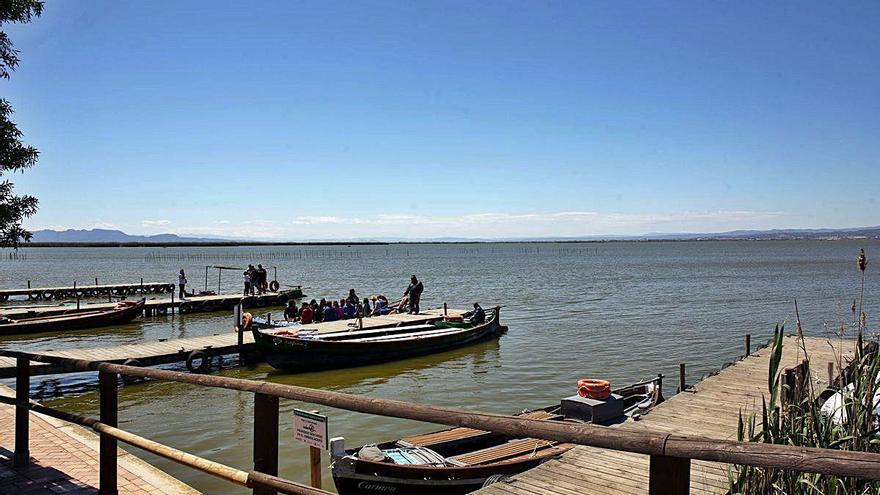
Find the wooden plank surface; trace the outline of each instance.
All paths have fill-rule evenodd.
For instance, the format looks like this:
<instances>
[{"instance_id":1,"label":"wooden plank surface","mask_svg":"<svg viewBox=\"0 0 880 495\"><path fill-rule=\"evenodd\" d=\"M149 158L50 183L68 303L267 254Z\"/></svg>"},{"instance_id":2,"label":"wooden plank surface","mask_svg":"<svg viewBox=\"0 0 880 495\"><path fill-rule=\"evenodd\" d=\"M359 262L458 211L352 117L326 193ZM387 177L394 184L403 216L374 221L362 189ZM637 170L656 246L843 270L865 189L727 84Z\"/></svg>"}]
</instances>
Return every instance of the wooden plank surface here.
<instances>
[{"instance_id":1,"label":"wooden plank surface","mask_svg":"<svg viewBox=\"0 0 880 495\"><path fill-rule=\"evenodd\" d=\"M744 359L697 383L688 391L676 395L656 407L639 421L629 421L618 426L623 429L656 431L721 439L735 439L740 411L745 417L754 412L760 414L762 397L767 395L767 375L771 350L765 347ZM481 495L539 495L581 493L593 493L607 495L642 495L648 492L649 456L582 446L578 446L559 457L503 482L496 483L476 492ZM812 382L817 391L827 387L827 362L837 362L837 356L852 356L852 341L830 341L824 338L806 337L803 344L812 362ZM703 461L693 461L691 465L690 494L724 494L728 487L728 465ZM783 358L781 368L794 367L804 359L804 350L794 336L785 337Z\"/></svg>"}]
</instances>

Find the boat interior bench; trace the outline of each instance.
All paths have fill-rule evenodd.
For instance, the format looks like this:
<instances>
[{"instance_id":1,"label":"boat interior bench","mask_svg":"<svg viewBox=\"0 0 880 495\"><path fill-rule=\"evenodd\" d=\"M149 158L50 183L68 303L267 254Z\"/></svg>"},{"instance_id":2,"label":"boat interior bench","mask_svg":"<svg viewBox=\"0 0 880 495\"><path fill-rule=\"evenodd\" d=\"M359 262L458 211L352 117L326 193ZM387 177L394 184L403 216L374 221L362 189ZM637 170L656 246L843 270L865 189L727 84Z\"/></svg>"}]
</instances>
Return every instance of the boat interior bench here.
<instances>
[{"instance_id":1,"label":"boat interior bench","mask_svg":"<svg viewBox=\"0 0 880 495\"><path fill-rule=\"evenodd\" d=\"M447 461L460 466L470 466L493 463L529 455L548 448L556 446L557 442L531 438L513 440L510 442L474 452L448 458Z\"/></svg>"},{"instance_id":2,"label":"boat interior bench","mask_svg":"<svg viewBox=\"0 0 880 495\"><path fill-rule=\"evenodd\" d=\"M464 427L459 427L451 429L404 438L397 442L402 446L417 446L435 449L439 448L450 443L468 440L479 440L499 436L499 434L482 430ZM545 411L539 410L524 414L517 417L528 419L536 419L545 420L557 417L558 415Z\"/></svg>"}]
</instances>

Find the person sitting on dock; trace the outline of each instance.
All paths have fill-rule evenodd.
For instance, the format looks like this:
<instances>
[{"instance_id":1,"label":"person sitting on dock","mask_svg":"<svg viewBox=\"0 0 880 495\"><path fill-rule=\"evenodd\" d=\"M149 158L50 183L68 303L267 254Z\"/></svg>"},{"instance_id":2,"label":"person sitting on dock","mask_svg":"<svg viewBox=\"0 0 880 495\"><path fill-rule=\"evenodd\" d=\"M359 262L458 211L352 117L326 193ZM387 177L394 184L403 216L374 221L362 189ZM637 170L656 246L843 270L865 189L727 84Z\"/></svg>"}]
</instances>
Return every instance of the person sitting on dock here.
<instances>
[{"instance_id":1,"label":"person sitting on dock","mask_svg":"<svg viewBox=\"0 0 880 495\"><path fill-rule=\"evenodd\" d=\"M339 319L337 313L336 309L334 309L333 305L334 304L338 306L338 302L334 301L333 304L326 304L323 311L323 317L322 321L325 322L337 321Z\"/></svg>"},{"instance_id":2,"label":"person sitting on dock","mask_svg":"<svg viewBox=\"0 0 880 495\"><path fill-rule=\"evenodd\" d=\"M297 321L299 314L296 307L295 301L289 300L287 305L284 311L284 316L285 320L289 322L293 322Z\"/></svg>"},{"instance_id":3,"label":"person sitting on dock","mask_svg":"<svg viewBox=\"0 0 880 495\"><path fill-rule=\"evenodd\" d=\"M385 315L389 314L391 310L388 305L388 299L383 295L379 295L375 301L375 308L371 315Z\"/></svg>"},{"instance_id":4,"label":"person sitting on dock","mask_svg":"<svg viewBox=\"0 0 880 495\"><path fill-rule=\"evenodd\" d=\"M351 299L346 299L343 309L344 318L349 319L357 317L358 313L356 304L351 301Z\"/></svg>"},{"instance_id":5,"label":"person sitting on dock","mask_svg":"<svg viewBox=\"0 0 880 495\"><path fill-rule=\"evenodd\" d=\"M372 311L369 298L364 298L362 303L359 303L357 313L363 317L371 316Z\"/></svg>"},{"instance_id":6,"label":"person sitting on dock","mask_svg":"<svg viewBox=\"0 0 880 495\"><path fill-rule=\"evenodd\" d=\"M313 315L314 313L311 306L307 303L303 302L299 315L300 321L303 325L307 324L311 324L313 321Z\"/></svg>"},{"instance_id":7,"label":"person sitting on dock","mask_svg":"<svg viewBox=\"0 0 880 495\"><path fill-rule=\"evenodd\" d=\"M423 283L419 281L415 275L411 275L411 283L405 291L404 296L409 296L409 305L411 314L418 314L420 309L419 307L420 297L424 289Z\"/></svg>"},{"instance_id":8,"label":"person sitting on dock","mask_svg":"<svg viewBox=\"0 0 880 495\"><path fill-rule=\"evenodd\" d=\"M326 301L323 297L320 302L321 303L317 303L313 299L311 303L314 312L313 317L315 323L322 323L324 316L324 311L327 305Z\"/></svg>"},{"instance_id":9,"label":"person sitting on dock","mask_svg":"<svg viewBox=\"0 0 880 495\"><path fill-rule=\"evenodd\" d=\"M186 295L185 291L185 287L187 284L187 280L185 274L184 269L180 269L178 277L179 295L180 300L184 299Z\"/></svg>"},{"instance_id":10,"label":"person sitting on dock","mask_svg":"<svg viewBox=\"0 0 880 495\"><path fill-rule=\"evenodd\" d=\"M337 319L341 320L345 319L344 308L345 302L344 298L338 302L336 301L333 302L333 307L337 315Z\"/></svg>"}]
</instances>

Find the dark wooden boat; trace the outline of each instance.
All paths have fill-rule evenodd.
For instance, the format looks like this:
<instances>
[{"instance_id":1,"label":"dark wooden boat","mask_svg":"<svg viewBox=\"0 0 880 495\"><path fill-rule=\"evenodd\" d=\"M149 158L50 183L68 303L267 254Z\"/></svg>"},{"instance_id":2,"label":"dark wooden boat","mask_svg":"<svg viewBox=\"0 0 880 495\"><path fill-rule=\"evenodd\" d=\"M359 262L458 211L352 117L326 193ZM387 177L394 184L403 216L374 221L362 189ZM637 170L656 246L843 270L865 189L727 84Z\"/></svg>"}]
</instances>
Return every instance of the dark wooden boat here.
<instances>
[{"instance_id":1,"label":"dark wooden boat","mask_svg":"<svg viewBox=\"0 0 880 495\"><path fill-rule=\"evenodd\" d=\"M487 311L487 321L478 325L442 321L441 317L427 324L398 325L362 330L317 334L304 331L294 332L286 331L274 332L264 331L254 327L252 331L258 348L271 366L281 370L297 371L351 367L394 360L443 351L496 337L507 331L507 327L500 324L499 319L500 307Z\"/></svg>"},{"instance_id":2,"label":"dark wooden boat","mask_svg":"<svg viewBox=\"0 0 880 495\"><path fill-rule=\"evenodd\" d=\"M145 304L145 299L136 302L132 301L122 301L113 308L89 311L80 311L67 314L44 316L14 320L6 318L0 320L0 334L10 335L15 334L26 334L44 332L66 331L122 324L129 322L140 314Z\"/></svg>"},{"instance_id":3,"label":"dark wooden boat","mask_svg":"<svg viewBox=\"0 0 880 495\"><path fill-rule=\"evenodd\" d=\"M343 440L331 446L332 467L335 484L339 495L353 495L391 493L401 495L407 494L448 495L466 494L483 487L488 481L514 475L530 469L571 449L575 445L530 438L513 438L505 435L462 427L458 427L379 444L372 449L374 460L361 459L361 448L345 450ZM663 400L662 393L662 376L653 380L636 384L614 391L624 403L623 416L602 424L614 424L642 414ZM523 412L517 417L556 421L579 421L563 415L561 405ZM376 447L385 459L375 461Z\"/></svg>"}]
</instances>

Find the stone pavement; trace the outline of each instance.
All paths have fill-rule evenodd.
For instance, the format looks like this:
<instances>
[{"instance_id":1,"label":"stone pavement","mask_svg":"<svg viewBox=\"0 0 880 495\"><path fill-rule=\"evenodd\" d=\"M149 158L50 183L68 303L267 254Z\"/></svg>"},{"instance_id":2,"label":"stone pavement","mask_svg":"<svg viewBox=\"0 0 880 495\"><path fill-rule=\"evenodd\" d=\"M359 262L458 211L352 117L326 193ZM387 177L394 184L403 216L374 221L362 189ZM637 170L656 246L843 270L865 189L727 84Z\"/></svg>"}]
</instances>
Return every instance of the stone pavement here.
<instances>
[{"instance_id":1,"label":"stone pavement","mask_svg":"<svg viewBox=\"0 0 880 495\"><path fill-rule=\"evenodd\" d=\"M22 469L13 469L12 462L14 446L14 406L0 403L0 493L20 495L67 494L96 494L99 479L98 464L98 436L89 430L52 418L34 413L30 414L30 465ZM146 495L197 494L195 490L134 456L120 449L118 460L118 489L120 494ZM0 395L14 396L10 389L0 385Z\"/></svg>"}]
</instances>

